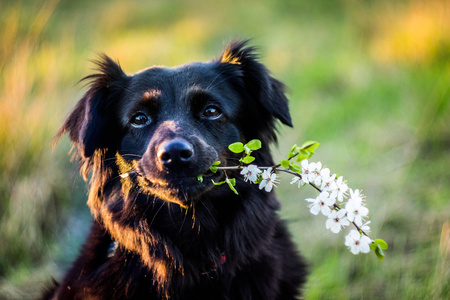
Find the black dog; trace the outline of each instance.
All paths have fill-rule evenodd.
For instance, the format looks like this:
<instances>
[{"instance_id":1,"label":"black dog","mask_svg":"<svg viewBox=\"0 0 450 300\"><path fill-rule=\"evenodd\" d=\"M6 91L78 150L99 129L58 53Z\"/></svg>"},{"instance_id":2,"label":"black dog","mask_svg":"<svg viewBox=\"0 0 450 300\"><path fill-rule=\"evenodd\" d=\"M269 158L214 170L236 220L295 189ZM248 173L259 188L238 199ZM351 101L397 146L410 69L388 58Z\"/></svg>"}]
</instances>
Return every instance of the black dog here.
<instances>
[{"instance_id":1,"label":"black dog","mask_svg":"<svg viewBox=\"0 0 450 300\"><path fill-rule=\"evenodd\" d=\"M257 185L246 183L238 172L228 172L228 176L236 178L239 195L234 194L226 185L214 186L211 180L223 181L224 172L213 173L208 170L212 163L219 160L222 166L237 165L239 157L229 151L226 147L233 142L257 139L262 141L263 148L255 153L255 164L263 166L274 165L268 147L275 139L275 120L292 126L283 84L270 76L267 69L257 61L253 48L246 46L246 42L235 42L228 46L218 59L205 63L193 63L174 68L153 67L128 77L118 65L105 55L98 63L99 73L86 77L90 82L90 88L74 109L59 132L58 137L67 132L75 147L85 179L90 172L90 190L88 204L95 218L90 233L80 255L59 285L45 297L58 299L295 299L306 276L306 265L297 253L283 222L277 217L278 201L274 194L259 190ZM200 183L196 177L203 173L204 180Z\"/></svg>"}]
</instances>

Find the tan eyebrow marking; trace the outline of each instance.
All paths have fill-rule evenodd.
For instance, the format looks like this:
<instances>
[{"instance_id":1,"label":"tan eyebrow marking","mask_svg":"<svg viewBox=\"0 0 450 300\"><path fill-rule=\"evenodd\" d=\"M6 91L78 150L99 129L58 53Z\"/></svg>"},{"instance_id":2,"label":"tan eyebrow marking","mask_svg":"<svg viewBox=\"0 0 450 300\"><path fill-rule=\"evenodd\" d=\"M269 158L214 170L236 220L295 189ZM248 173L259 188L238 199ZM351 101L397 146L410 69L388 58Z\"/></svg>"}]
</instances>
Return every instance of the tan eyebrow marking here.
<instances>
[{"instance_id":1,"label":"tan eyebrow marking","mask_svg":"<svg viewBox=\"0 0 450 300\"><path fill-rule=\"evenodd\" d=\"M148 90L143 93L142 98L144 100L153 100L157 98L161 95L161 91L157 89L150 89L152 90Z\"/></svg>"}]
</instances>

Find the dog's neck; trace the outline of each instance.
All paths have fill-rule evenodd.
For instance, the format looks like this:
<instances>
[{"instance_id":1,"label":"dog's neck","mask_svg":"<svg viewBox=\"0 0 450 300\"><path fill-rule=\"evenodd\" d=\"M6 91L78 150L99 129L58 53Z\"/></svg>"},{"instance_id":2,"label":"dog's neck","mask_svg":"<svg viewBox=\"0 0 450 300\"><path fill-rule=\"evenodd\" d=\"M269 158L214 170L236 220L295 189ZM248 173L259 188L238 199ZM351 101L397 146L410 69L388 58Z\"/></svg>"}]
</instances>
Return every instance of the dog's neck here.
<instances>
[{"instance_id":1,"label":"dog's neck","mask_svg":"<svg viewBox=\"0 0 450 300\"><path fill-rule=\"evenodd\" d=\"M175 277L192 278L215 272L214 266L232 272L260 254L261 249L265 249L264 243L269 243L273 235L275 224L269 221L274 219L278 203L274 195L261 191L255 186L244 188L244 181L237 180L237 187L241 193L238 197L226 187L222 186L209 192L209 201L199 199L187 208L183 208L173 203L169 203L150 195L141 194L139 189L130 189L130 193L124 194L121 185L111 181L110 185L100 186L101 193L92 192L96 188L91 186L89 205L95 217L108 232L114 242L110 246L110 255L115 255L118 249L122 249L129 253L134 253L139 255L143 264L159 284L159 288L167 291ZM253 203L244 204L242 199ZM255 240L261 242L255 245ZM245 211L251 207L252 211Z\"/></svg>"}]
</instances>

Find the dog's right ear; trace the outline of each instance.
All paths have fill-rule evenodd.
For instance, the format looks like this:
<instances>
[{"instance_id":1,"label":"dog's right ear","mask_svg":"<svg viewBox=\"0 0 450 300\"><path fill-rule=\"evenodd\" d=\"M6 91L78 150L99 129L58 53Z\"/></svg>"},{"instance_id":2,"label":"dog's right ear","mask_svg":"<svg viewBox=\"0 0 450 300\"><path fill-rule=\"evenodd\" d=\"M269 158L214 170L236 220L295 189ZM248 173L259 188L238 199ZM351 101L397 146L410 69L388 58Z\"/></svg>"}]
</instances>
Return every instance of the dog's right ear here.
<instances>
[{"instance_id":1,"label":"dog's right ear","mask_svg":"<svg viewBox=\"0 0 450 300\"><path fill-rule=\"evenodd\" d=\"M259 62L255 47L248 46L248 40L233 42L226 47L220 58L220 62L231 67L235 66L235 71L238 70L237 77L241 78L241 85L247 94L254 99L273 117L280 120L284 124L293 127L288 105L288 101L285 95L285 86L279 81L272 77L270 73L263 64Z\"/></svg>"},{"instance_id":2,"label":"dog's right ear","mask_svg":"<svg viewBox=\"0 0 450 300\"><path fill-rule=\"evenodd\" d=\"M98 67L98 73L90 75L81 80L89 80L89 89L79 101L59 131L55 138L56 142L64 133L68 132L70 139L77 148L77 152L83 159L91 157L97 149L101 149L105 151L112 150L117 147L117 136L120 136L121 129L117 119L117 106L123 93L127 86L129 79L118 64L106 55L102 55L95 63Z\"/></svg>"}]
</instances>

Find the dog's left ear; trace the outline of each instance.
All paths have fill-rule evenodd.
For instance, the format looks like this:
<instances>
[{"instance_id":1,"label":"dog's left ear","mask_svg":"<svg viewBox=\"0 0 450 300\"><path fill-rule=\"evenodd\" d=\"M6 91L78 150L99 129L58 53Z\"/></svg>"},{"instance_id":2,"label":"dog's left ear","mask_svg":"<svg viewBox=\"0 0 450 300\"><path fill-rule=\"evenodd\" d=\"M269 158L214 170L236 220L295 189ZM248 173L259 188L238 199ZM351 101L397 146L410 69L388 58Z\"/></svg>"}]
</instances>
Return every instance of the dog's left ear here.
<instances>
[{"instance_id":1,"label":"dog's left ear","mask_svg":"<svg viewBox=\"0 0 450 300\"><path fill-rule=\"evenodd\" d=\"M102 55L99 60L95 62L98 67L98 73L88 76L83 79L90 81L88 90L85 94L79 101L56 136L55 142L67 131L69 137L76 147L78 153L82 159L87 159L93 156L94 152L97 150L107 151L112 150L117 146L117 136L120 135L120 127L117 121L117 106L120 101L121 95L126 88L128 82L128 78L119 65L106 55Z\"/></svg>"},{"instance_id":2,"label":"dog's left ear","mask_svg":"<svg viewBox=\"0 0 450 300\"><path fill-rule=\"evenodd\" d=\"M238 41L232 43L226 47L220 58L220 63L234 67L234 71L238 70L239 74L235 74L242 80L241 84L246 93L256 100L272 115L286 125L292 127L292 120L289 112L288 101L285 95L285 86L279 81L272 77L266 67L258 61L255 48L247 46L248 41Z\"/></svg>"}]
</instances>

